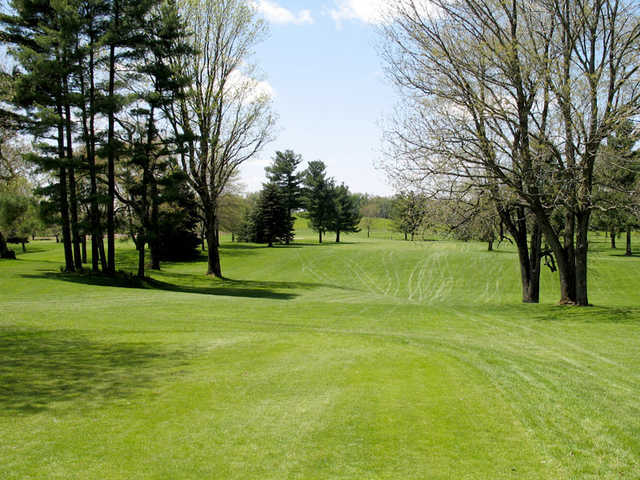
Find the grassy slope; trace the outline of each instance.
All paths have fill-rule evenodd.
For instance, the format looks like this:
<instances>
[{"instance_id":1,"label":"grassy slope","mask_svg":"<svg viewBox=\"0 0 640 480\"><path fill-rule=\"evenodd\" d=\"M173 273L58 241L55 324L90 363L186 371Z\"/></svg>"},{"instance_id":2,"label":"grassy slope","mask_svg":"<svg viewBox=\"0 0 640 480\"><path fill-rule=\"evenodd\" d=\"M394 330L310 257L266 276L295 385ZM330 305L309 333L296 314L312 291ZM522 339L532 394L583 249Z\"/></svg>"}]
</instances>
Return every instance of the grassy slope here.
<instances>
[{"instance_id":1,"label":"grassy slope","mask_svg":"<svg viewBox=\"0 0 640 480\"><path fill-rule=\"evenodd\" d=\"M102 280L58 275L62 252L56 244L37 242L17 261L0 262L0 478L126 479L130 478L347 479L422 478L489 479L640 478L640 352L639 259L613 255L597 239L591 265L593 309L556 307L555 278L544 272L543 305L520 305L516 256L505 248L489 254L481 243L366 241L361 233L341 245L313 245L314 233L302 231L297 245L287 249L225 244L222 265L229 279L217 282L203 276L204 263L171 264L155 275L156 289L134 289L103 285ZM120 262L133 268L135 257L129 245L121 244Z\"/></svg>"}]
</instances>

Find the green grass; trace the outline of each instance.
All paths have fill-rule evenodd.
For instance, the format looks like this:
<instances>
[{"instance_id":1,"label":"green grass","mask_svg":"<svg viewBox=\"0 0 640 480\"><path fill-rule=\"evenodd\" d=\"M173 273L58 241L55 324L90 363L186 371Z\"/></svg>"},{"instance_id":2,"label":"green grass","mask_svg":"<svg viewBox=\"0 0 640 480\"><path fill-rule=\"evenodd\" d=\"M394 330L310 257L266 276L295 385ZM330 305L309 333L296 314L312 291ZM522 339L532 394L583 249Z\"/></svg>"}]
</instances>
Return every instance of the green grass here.
<instances>
[{"instance_id":1,"label":"green grass","mask_svg":"<svg viewBox=\"0 0 640 480\"><path fill-rule=\"evenodd\" d=\"M557 278L545 270L541 305L521 305L516 254L504 244L493 254L477 243L366 240L366 232L344 238L346 243L315 245L313 232L300 231L296 246L269 249L254 245L223 244L223 282L204 277L205 262L166 264L144 288L127 288L127 282L110 282L101 277L59 274L63 252L56 243L33 242L17 261L0 261L0 479L426 479L640 479L640 257L626 258L607 249L605 237L594 237L590 268L592 308L557 307ZM120 264L134 271L135 254L130 245L118 243Z\"/></svg>"}]
</instances>

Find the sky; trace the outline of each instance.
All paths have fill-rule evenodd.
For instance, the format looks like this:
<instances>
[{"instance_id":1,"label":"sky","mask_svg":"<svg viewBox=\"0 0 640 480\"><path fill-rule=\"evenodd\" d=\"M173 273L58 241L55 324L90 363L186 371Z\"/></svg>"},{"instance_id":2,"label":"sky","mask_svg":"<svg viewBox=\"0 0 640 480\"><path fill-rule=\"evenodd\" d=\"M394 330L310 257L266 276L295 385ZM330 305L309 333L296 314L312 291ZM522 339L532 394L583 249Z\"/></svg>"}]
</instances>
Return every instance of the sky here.
<instances>
[{"instance_id":1,"label":"sky","mask_svg":"<svg viewBox=\"0 0 640 480\"><path fill-rule=\"evenodd\" d=\"M273 108L278 117L274 141L265 148L258 157L245 164L241 171L241 180L247 191L258 191L265 180L264 167L270 163L276 151L292 150L302 155L304 162L321 159L327 166L327 172L339 183L343 182L354 192L388 195L394 193L383 172L375 167L381 158L381 120L390 114L396 101L393 88L383 74L382 63L375 49L379 39L374 26L380 21L379 8L385 0L252 0L259 13L269 24L269 36L256 47L253 59L273 95Z\"/></svg>"}]
</instances>

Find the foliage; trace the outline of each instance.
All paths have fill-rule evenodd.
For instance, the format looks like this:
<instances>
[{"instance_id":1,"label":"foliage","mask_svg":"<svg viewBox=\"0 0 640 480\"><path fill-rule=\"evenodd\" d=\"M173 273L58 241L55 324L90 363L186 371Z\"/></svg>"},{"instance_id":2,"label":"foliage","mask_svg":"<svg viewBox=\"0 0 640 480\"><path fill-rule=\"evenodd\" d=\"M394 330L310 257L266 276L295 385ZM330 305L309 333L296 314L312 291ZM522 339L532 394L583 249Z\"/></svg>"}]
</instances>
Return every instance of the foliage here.
<instances>
[{"instance_id":1,"label":"foliage","mask_svg":"<svg viewBox=\"0 0 640 480\"><path fill-rule=\"evenodd\" d=\"M310 225L312 229L318 232L320 243L325 232L330 231L332 227L332 221L335 216L334 187L335 183L333 179L327 177L325 164L320 160L309 162L308 167L304 173L304 181L303 199L305 210L305 214L309 220Z\"/></svg>"}]
</instances>

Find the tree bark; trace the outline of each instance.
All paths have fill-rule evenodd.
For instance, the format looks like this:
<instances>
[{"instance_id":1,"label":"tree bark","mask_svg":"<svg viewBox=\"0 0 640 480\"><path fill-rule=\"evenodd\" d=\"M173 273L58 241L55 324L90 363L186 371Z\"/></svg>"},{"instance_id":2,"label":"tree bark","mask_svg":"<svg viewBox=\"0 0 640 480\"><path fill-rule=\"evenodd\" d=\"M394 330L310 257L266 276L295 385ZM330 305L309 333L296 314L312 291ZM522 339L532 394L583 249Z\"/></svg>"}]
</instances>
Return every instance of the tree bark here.
<instances>
[{"instance_id":1,"label":"tree bark","mask_svg":"<svg viewBox=\"0 0 640 480\"><path fill-rule=\"evenodd\" d=\"M488 251L493 251L493 246L494 242L493 240L489 240L488 243Z\"/></svg>"},{"instance_id":2,"label":"tree bark","mask_svg":"<svg viewBox=\"0 0 640 480\"><path fill-rule=\"evenodd\" d=\"M632 244L631 240L632 236L632 228L629 224L627 227L626 236L626 251L625 255L628 256L632 256Z\"/></svg>"},{"instance_id":3,"label":"tree bark","mask_svg":"<svg viewBox=\"0 0 640 480\"><path fill-rule=\"evenodd\" d=\"M319 242L321 245L322 241L322 231L318 231L319 238Z\"/></svg>"},{"instance_id":4,"label":"tree bark","mask_svg":"<svg viewBox=\"0 0 640 480\"><path fill-rule=\"evenodd\" d=\"M336 243L340 243L340 232L338 229L336 232Z\"/></svg>"}]
</instances>

